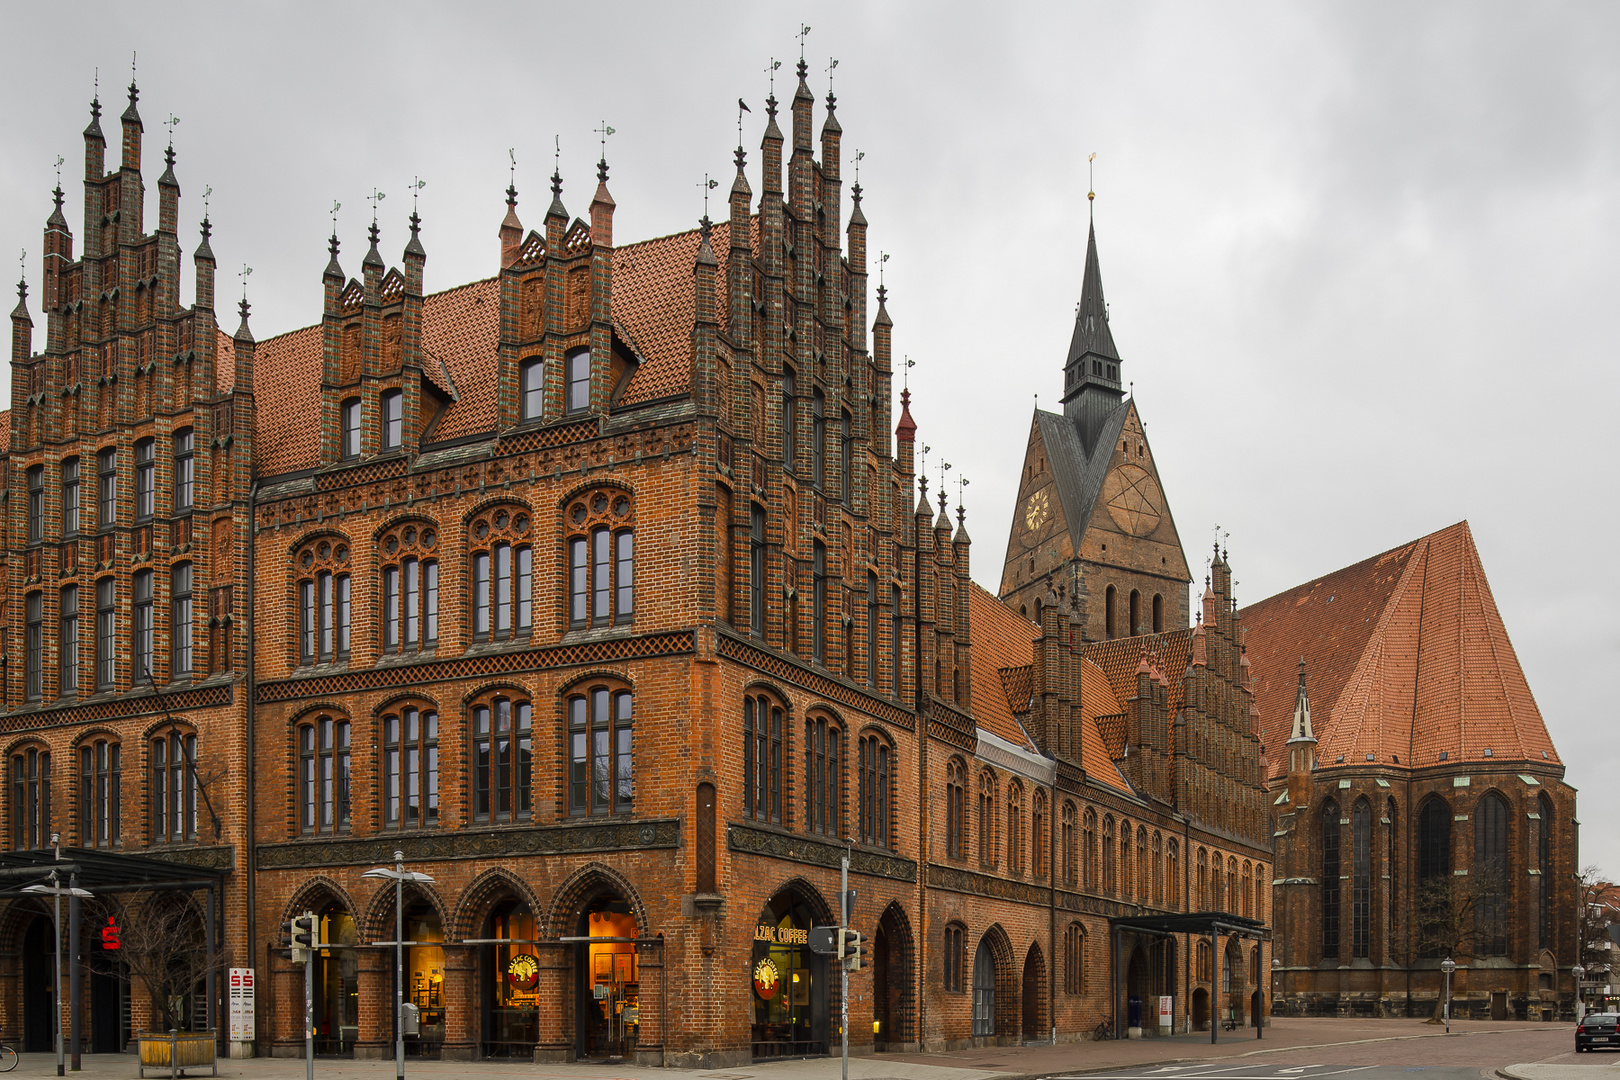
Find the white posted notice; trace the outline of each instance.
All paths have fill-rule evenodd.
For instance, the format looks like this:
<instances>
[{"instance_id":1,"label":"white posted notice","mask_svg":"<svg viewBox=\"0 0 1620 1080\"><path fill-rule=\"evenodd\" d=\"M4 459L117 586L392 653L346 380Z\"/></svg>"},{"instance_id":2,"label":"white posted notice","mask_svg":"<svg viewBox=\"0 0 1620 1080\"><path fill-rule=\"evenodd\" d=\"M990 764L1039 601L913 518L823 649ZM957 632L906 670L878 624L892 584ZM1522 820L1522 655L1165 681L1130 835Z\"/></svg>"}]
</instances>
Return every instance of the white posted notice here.
<instances>
[{"instance_id":1,"label":"white posted notice","mask_svg":"<svg viewBox=\"0 0 1620 1080\"><path fill-rule=\"evenodd\" d=\"M1158 1001L1159 1025L1160 1029L1170 1029L1173 1025L1173 996L1159 996Z\"/></svg>"},{"instance_id":2,"label":"white posted notice","mask_svg":"<svg viewBox=\"0 0 1620 1080\"><path fill-rule=\"evenodd\" d=\"M255 989L254 968L229 968L229 1040L233 1042L252 1042L255 1038Z\"/></svg>"}]
</instances>

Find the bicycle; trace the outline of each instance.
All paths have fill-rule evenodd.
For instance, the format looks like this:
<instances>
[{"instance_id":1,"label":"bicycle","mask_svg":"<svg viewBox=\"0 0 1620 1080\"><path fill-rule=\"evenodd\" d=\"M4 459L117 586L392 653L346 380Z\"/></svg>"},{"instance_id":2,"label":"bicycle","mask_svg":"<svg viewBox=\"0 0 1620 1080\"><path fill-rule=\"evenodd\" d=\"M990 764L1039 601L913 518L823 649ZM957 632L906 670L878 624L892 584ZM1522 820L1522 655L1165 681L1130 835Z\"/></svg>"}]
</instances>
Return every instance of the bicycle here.
<instances>
[{"instance_id":1,"label":"bicycle","mask_svg":"<svg viewBox=\"0 0 1620 1080\"><path fill-rule=\"evenodd\" d=\"M1116 1039L1117 1035L1112 1017L1107 1017L1100 1021L1093 1030L1092 1035L1093 1041L1098 1041Z\"/></svg>"},{"instance_id":2,"label":"bicycle","mask_svg":"<svg viewBox=\"0 0 1620 1080\"><path fill-rule=\"evenodd\" d=\"M9 1072L16 1068L19 1061L19 1056L16 1050L8 1045L0 1044L0 1072Z\"/></svg>"}]
</instances>

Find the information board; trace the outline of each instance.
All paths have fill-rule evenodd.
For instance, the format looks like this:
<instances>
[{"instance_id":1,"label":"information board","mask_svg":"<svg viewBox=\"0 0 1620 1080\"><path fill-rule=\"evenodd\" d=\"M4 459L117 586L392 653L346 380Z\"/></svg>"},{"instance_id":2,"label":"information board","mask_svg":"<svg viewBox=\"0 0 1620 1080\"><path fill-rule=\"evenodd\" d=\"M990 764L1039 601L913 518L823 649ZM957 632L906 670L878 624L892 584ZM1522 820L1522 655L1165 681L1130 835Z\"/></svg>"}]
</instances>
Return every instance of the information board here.
<instances>
[{"instance_id":1,"label":"information board","mask_svg":"<svg viewBox=\"0 0 1620 1080\"><path fill-rule=\"evenodd\" d=\"M235 1042L252 1042L255 1038L255 987L254 968L228 968L229 1016L229 1040Z\"/></svg>"}]
</instances>

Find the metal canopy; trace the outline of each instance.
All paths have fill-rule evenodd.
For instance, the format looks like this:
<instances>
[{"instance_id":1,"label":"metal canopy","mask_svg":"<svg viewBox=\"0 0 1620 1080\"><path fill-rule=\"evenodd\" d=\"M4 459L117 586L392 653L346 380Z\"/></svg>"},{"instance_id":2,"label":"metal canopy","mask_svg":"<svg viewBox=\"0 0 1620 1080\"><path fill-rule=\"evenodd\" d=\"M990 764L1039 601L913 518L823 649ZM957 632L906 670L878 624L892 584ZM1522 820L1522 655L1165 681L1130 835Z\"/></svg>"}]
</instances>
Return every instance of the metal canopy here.
<instances>
[{"instance_id":1,"label":"metal canopy","mask_svg":"<svg viewBox=\"0 0 1620 1080\"><path fill-rule=\"evenodd\" d=\"M226 871L182 864L148 856L77 847L62 847L58 858L56 849L0 852L0 897L20 896L23 886L45 880L53 869L64 879L76 874L78 885L96 893L127 892L145 890L196 890L218 886Z\"/></svg>"},{"instance_id":2,"label":"metal canopy","mask_svg":"<svg viewBox=\"0 0 1620 1080\"><path fill-rule=\"evenodd\" d=\"M1159 934L1183 933L1205 935L1215 933L1269 940L1271 932L1262 921L1223 912L1210 911L1161 915L1129 915L1110 918L1111 929L1138 931Z\"/></svg>"}]
</instances>

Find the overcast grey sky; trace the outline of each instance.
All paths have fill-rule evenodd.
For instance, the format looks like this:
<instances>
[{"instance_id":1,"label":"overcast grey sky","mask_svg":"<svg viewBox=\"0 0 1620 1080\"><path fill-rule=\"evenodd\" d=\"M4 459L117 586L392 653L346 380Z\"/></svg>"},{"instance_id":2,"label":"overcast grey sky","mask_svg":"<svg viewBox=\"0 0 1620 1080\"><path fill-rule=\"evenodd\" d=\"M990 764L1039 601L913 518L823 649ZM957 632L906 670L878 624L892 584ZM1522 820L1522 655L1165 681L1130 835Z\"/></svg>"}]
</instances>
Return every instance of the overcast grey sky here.
<instances>
[{"instance_id":1,"label":"overcast grey sky","mask_svg":"<svg viewBox=\"0 0 1620 1080\"><path fill-rule=\"evenodd\" d=\"M627 4L556 5L40 5L7 7L8 62L0 68L0 253L28 249L27 274L37 298L41 231L59 154L75 233L81 230L82 131L97 65L113 144L136 49L152 200L168 115L174 114L187 253L210 184L223 322L234 326L235 272L248 263L258 337L318 321L329 207L338 199L346 268L358 272L369 191L382 188L383 252L392 265L406 241L407 184L420 175L430 291L494 273L510 146L517 153L521 216L539 226L557 135L568 210L585 214L603 119L617 130L608 147L620 243L686 229L701 215L703 174L730 178L738 96L754 106L743 136L756 170L769 58L785 59L778 83L789 95L798 24L806 21L818 131L832 55L847 162L860 149L872 251L886 250L897 353L910 354L919 436L966 476L977 580L996 589L1034 394L1056 408L1084 255L1087 154L1097 152L1097 233L1111 320L1191 563L1200 566L1216 523L1227 533L1241 602L1249 603L1467 517L1516 649L1581 800L1583 859L1620 875L1620 745L1610 707L1620 643L1615 557L1617 349L1620 6L1610 4Z\"/></svg>"}]
</instances>

